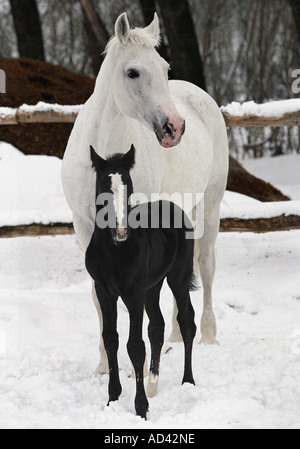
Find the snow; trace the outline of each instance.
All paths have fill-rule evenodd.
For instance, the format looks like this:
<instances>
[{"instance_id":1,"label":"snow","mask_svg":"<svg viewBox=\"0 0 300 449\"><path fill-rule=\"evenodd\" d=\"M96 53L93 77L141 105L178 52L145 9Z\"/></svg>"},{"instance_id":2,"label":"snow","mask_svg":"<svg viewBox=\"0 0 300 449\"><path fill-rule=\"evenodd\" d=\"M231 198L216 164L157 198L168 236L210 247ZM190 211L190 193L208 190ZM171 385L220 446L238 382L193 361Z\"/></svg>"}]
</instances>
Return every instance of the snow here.
<instances>
[{"instance_id":1,"label":"snow","mask_svg":"<svg viewBox=\"0 0 300 449\"><path fill-rule=\"evenodd\" d=\"M61 160L55 157L39 156L35 155L31 156L25 156L10 145L1 143L0 148L0 226L7 226L24 225L34 223L40 223L45 224L59 222L72 222L72 215L64 196L60 178L61 166Z\"/></svg>"},{"instance_id":2,"label":"snow","mask_svg":"<svg viewBox=\"0 0 300 449\"><path fill-rule=\"evenodd\" d=\"M226 191L221 205L220 216L222 218L258 219L259 218L270 218L282 215L300 215L300 201L269 202L261 202L245 195L230 191Z\"/></svg>"},{"instance_id":3,"label":"snow","mask_svg":"<svg viewBox=\"0 0 300 449\"><path fill-rule=\"evenodd\" d=\"M281 191L293 200L300 200L300 154L293 154L271 157L266 157L259 159L246 159L241 163L247 171L256 176L275 186Z\"/></svg>"},{"instance_id":4,"label":"snow","mask_svg":"<svg viewBox=\"0 0 300 449\"><path fill-rule=\"evenodd\" d=\"M263 117L279 117L289 113L300 111L300 99L288 99L290 100L273 101L263 104L258 104L253 101L249 101L244 103L232 102L226 106L222 106L221 109L222 113L225 113L232 116L246 116L253 115Z\"/></svg>"},{"instance_id":5,"label":"snow","mask_svg":"<svg viewBox=\"0 0 300 449\"><path fill-rule=\"evenodd\" d=\"M52 104L47 103L40 101L42 102L39 102L35 105L30 105L24 104L19 108L19 112L33 113L36 112L49 112L53 111L58 112L69 114L78 114L83 106L84 105L64 105L56 104L58 103Z\"/></svg>"},{"instance_id":6,"label":"snow","mask_svg":"<svg viewBox=\"0 0 300 449\"><path fill-rule=\"evenodd\" d=\"M1 162L21 157L25 157L24 153L23 153L11 144L10 144L6 142L0 142L0 160ZM2 165L1 163L0 166Z\"/></svg>"},{"instance_id":7,"label":"snow","mask_svg":"<svg viewBox=\"0 0 300 449\"><path fill-rule=\"evenodd\" d=\"M13 116L14 117L16 113L16 109L8 107L0 107L0 120L5 117L9 117Z\"/></svg>"},{"instance_id":8,"label":"snow","mask_svg":"<svg viewBox=\"0 0 300 449\"><path fill-rule=\"evenodd\" d=\"M183 344L166 341L163 350L159 391L158 396L149 400L150 411L147 423L134 415L135 380L130 377L131 366L126 349L128 333L128 314L120 300L118 325L120 337L119 364L123 391L119 401L106 407L108 376L95 376L94 370L98 364L98 319L91 297L91 281L84 267L84 257L74 236L29 237L0 240L0 428L68 428L134 429L269 428L300 428L300 280L299 273L300 251L300 230L264 234L238 233L220 233L217 242L217 268L214 286L214 308L218 325L219 346L200 346L201 290L192 294L198 330L194 348L194 375L197 386L181 385L183 370ZM71 222L71 213L64 199L60 178L61 161L55 157L26 156L9 144L0 143L0 226L36 222ZM231 192L226 192L222 207L222 216L248 216L276 213L294 213L298 211L299 195L298 155L244 162L245 166L265 179L270 176L275 185L294 189L293 202L265 203ZM166 323L166 338L171 333L172 295L165 284L162 291L161 304ZM143 330L146 338L147 319Z\"/></svg>"},{"instance_id":9,"label":"snow","mask_svg":"<svg viewBox=\"0 0 300 449\"><path fill-rule=\"evenodd\" d=\"M217 243L217 269L214 287L214 306L218 327L219 346L204 346L199 344L200 338L199 327L202 303L202 290L192 294L198 328L194 349L193 363L196 386L180 385L183 372L183 344L164 342L158 397L149 400L150 406L149 418L146 422L135 416L134 407L135 380L130 377L131 367L126 350L128 331L128 315L120 300L118 325L120 337L119 362L123 391L119 401L106 407L108 376L95 376L93 372L98 363L98 318L90 295L91 283L85 270L83 256L74 236L0 239L0 428L31 428L176 429L224 428L228 429L255 428L300 428L300 282L299 273L300 251L300 231L259 234L220 233ZM161 304L166 323L166 338L171 333L172 297L166 284L162 292ZM147 323L145 318L145 337Z\"/></svg>"}]
</instances>

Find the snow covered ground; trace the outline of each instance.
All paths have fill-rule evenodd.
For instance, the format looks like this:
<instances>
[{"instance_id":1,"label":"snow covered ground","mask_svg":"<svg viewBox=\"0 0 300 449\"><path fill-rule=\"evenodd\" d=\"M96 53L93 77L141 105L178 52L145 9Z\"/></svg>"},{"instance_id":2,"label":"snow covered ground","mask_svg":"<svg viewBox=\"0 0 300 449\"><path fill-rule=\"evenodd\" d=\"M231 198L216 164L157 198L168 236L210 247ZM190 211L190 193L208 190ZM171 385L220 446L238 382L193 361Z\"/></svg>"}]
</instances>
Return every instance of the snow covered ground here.
<instances>
[{"instance_id":1,"label":"snow covered ground","mask_svg":"<svg viewBox=\"0 0 300 449\"><path fill-rule=\"evenodd\" d=\"M194 374L196 386L180 385L183 372L183 344L166 342L163 349L159 394L151 400L149 418L146 422L135 416L134 405L135 381L130 377L131 367L126 350L128 330L128 316L123 304L119 302L120 372L123 392L119 402L106 407L108 375L97 377L93 373L98 363L98 319L90 296L91 283L84 267L83 255L74 236L0 239L0 428L95 428L110 429L131 428L168 429L189 428L300 428L300 230L265 234L237 233L221 233L217 242L217 269L214 287L214 307L217 320L220 346L208 347L200 345L201 290L192 294L198 329L194 350ZM2 144L0 148L0 226L33 222L71 221L71 215L63 197L59 178L60 160L38 156L25 156L10 146ZM279 187L294 200L289 207L296 207L300 199L299 190L299 155L243 162L248 170ZM227 191L222 207L223 215L236 212L246 216L256 212L262 203ZM169 289L164 285L161 303L166 322L166 338L171 333L172 299ZM149 350L146 335L147 319L145 319L145 340Z\"/></svg>"},{"instance_id":2,"label":"snow covered ground","mask_svg":"<svg viewBox=\"0 0 300 449\"><path fill-rule=\"evenodd\" d=\"M160 389L157 397L150 400L150 414L147 423L134 415L135 380L130 378L131 366L126 351L128 331L128 317L123 304L119 302L120 372L123 392L119 402L106 407L108 375L98 377L92 374L98 362L98 326L96 312L90 296L90 281L84 269L83 257L74 236L6 239L0 241L0 428L100 428L109 429L132 428L234 428L300 428L300 230L259 235L231 233L220 234L217 245L217 270L214 288L214 302L220 346L208 347L199 344L200 335L198 331L194 348L194 374L196 386L180 385L183 372L183 344L165 342L161 364ZM166 337L171 331L172 298L168 288L164 286L161 302L166 322ZM202 290L192 294L199 329Z\"/></svg>"}]
</instances>

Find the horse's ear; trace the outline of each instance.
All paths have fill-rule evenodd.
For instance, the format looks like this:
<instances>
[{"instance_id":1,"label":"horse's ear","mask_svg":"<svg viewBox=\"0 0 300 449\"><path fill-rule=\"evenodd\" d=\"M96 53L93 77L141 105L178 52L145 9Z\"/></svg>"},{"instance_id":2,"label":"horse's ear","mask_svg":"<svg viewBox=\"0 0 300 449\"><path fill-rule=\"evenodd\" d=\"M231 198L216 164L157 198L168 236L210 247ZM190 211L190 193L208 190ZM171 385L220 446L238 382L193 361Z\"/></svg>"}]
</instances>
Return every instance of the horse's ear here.
<instances>
[{"instance_id":1,"label":"horse's ear","mask_svg":"<svg viewBox=\"0 0 300 449\"><path fill-rule=\"evenodd\" d=\"M124 46L127 43L129 35L130 27L128 19L126 12L122 14L118 17L118 18L115 25L115 33L117 37Z\"/></svg>"},{"instance_id":2,"label":"horse's ear","mask_svg":"<svg viewBox=\"0 0 300 449\"><path fill-rule=\"evenodd\" d=\"M144 29L157 41L157 45L159 45L160 41L160 29L159 18L156 12L154 14L154 18L151 24L147 27Z\"/></svg>"},{"instance_id":3,"label":"horse's ear","mask_svg":"<svg viewBox=\"0 0 300 449\"><path fill-rule=\"evenodd\" d=\"M90 153L93 167L98 171L104 168L107 162L98 155L93 147L94 146L90 146Z\"/></svg>"},{"instance_id":4,"label":"horse's ear","mask_svg":"<svg viewBox=\"0 0 300 449\"><path fill-rule=\"evenodd\" d=\"M134 145L131 145L131 147L129 151L123 156L121 160L123 165L128 169L128 171L132 169L134 167L135 163L135 149Z\"/></svg>"}]
</instances>

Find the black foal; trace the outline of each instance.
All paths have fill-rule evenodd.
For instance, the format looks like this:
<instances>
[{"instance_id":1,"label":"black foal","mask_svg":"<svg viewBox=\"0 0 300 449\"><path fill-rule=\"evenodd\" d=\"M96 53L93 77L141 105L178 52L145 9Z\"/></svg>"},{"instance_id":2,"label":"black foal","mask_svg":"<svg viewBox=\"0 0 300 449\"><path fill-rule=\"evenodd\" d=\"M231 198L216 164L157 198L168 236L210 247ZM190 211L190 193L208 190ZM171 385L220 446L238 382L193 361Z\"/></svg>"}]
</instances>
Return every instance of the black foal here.
<instances>
[{"instance_id":1,"label":"black foal","mask_svg":"<svg viewBox=\"0 0 300 449\"><path fill-rule=\"evenodd\" d=\"M128 310L130 319L130 329L127 349L136 374L136 387L135 408L138 415L145 418L148 410L148 401L144 390L143 370L145 359L145 346L142 336L143 313L145 306L149 319L148 333L151 345L151 357L148 396L153 396L157 391L160 357L164 339L164 320L159 307L160 291L165 277L173 293L178 307L178 320L185 347L185 358L183 382L194 383L192 371L192 346L196 331L193 309L189 292L192 288L193 270L194 240L186 237L186 232L191 233L191 224L182 210L173 203L164 201L140 205L135 208L128 207L129 198L133 191L132 181L129 173L135 162L135 150L133 146L126 155L116 155L104 161L91 146L91 159L96 172L96 203L97 215L93 236L86 252L86 266L89 273L94 280L96 290L103 316L103 338L109 365L109 402L118 400L121 393L117 355L119 343L117 329L117 300L120 295ZM167 209L168 214L162 217Z\"/></svg>"}]
</instances>

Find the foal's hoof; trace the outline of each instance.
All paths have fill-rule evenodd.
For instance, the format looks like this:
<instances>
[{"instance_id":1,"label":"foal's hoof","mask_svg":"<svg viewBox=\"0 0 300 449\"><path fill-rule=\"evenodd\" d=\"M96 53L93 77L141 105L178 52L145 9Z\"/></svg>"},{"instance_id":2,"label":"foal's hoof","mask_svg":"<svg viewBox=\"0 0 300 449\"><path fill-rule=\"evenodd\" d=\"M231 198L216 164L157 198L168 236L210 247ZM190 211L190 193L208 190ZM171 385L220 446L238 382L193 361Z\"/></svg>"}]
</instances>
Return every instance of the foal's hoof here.
<instances>
[{"instance_id":1,"label":"foal's hoof","mask_svg":"<svg viewBox=\"0 0 300 449\"><path fill-rule=\"evenodd\" d=\"M192 376L191 377L189 376L184 378L183 377L182 384L182 385L187 384L185 383L190 384L195 386L196 385L194 380Z\"/></svg>"},{"instance_id":2,"label":"foal's hoof","mask_svg":"<svg viewBox=\"0 0 300 449\"><path fill-rule=\"evenodd\" d=\"M139 416L143 419L147 420L147 414L149 410L148 402L147 400L147 404L139 405L141 406L136 406L136 412L137 416Z\"/></svg>"}]
</instances>

